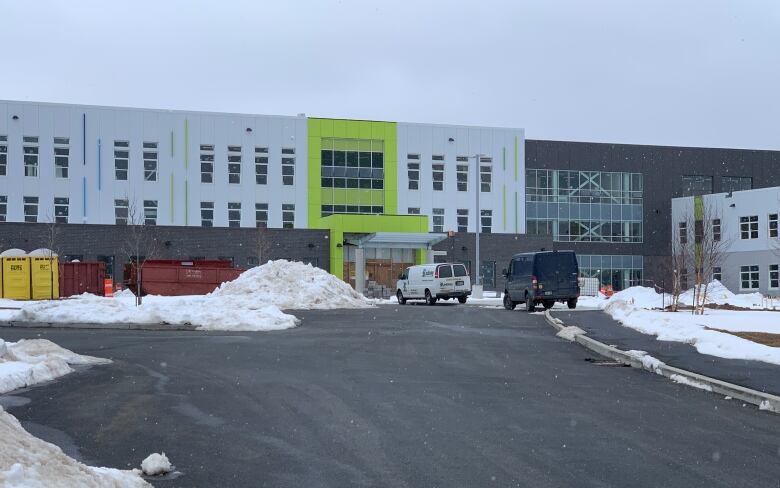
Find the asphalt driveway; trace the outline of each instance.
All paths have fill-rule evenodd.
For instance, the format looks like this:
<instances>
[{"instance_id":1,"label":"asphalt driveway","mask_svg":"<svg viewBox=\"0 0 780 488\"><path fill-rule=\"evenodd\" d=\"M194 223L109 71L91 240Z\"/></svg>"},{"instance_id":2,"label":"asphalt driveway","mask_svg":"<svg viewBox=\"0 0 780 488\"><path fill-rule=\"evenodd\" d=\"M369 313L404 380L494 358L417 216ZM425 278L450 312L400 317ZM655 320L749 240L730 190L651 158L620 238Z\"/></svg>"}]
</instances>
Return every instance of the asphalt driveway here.
<instances>
[{"instance_id":1,"label":"asphalt driveway","mask_svg":"<svg viewBox=\"0 0 780 488\"><path fill-rule=\"evenodd\" d=\"M183 475L175 479L156 482L158 487L267 486L279 487L420 486L458 487L497 486L560 487L581 486L780 487L780 417L723 397L682 386L638 369L592 364L587 350L555 337L540 315L482 307L398 305L355 311L295 312L304 322L295 330L267 333L222 333L54 329L1 329L4 340L41 336L81 353L113 358L113 365L92 368L2 400L32 433L56 443L88 463L118 467L134 467L151 451L165 451Z\"/></svg>"}]
</instances>

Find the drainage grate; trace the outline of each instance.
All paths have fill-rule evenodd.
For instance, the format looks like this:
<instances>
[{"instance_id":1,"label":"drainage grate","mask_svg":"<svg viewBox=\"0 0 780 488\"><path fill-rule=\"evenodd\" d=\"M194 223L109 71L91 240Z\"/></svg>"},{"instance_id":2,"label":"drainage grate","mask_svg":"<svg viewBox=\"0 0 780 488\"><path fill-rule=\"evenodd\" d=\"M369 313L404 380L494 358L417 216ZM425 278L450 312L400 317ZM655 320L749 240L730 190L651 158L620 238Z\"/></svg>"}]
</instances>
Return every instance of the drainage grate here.
<instances>
[{"instance_id":1,"label":"drainage grate","mask_svg":"<svg viewBox=\"0 0 780 488\"><path fill-rule=\"evenodd\" d=\"M585 357L585 361L593 364L598 366L617 367L628 367L630 366L621 362L608 359L586 358Z\"/></svg>"}]
</instances>

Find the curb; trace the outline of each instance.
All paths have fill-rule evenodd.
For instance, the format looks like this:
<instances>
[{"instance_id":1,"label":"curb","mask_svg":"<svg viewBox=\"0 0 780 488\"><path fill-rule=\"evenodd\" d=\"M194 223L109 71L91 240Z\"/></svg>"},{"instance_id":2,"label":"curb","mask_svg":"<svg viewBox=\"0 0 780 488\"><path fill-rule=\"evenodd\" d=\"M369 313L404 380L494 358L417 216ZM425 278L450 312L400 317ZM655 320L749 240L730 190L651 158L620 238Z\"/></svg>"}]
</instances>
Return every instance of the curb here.
<instances>
[{"instance_id":1,"label":"curb","mask_svg":"<svg viewBox=\"0 0 780 488\"><path fill-rule=\"evenodd\" d=\"M586 348L598 354L630 366L655 373L671 379L676 382L715 393L732 397L757 406L761 409L780 414L780 396L769 394L675 367L664 364L651 365L643 362L641 357L633 356L622 350L606 344L589 337L583 333L579 333L574 336L574 341ZM544 312L546 322L559 332L567 327L560 319L553 317L548 310Z\"/></svg>"},{"instance_id":2,"label":"curb","mask_svg":"<svg viewBox=\"0 0 780 488\"><path fill-rule=\"evenodd\" d=\"M5 321L0 323L0 329L5 328L25 328L48 329L86 329L93 330L97 329L110 330L136 330L159 331L198 331L197 327L190 325L143 324L131 323L108 324L100 323L61 323L39 322L13 322Z\"/></svg>"}]
</instances>

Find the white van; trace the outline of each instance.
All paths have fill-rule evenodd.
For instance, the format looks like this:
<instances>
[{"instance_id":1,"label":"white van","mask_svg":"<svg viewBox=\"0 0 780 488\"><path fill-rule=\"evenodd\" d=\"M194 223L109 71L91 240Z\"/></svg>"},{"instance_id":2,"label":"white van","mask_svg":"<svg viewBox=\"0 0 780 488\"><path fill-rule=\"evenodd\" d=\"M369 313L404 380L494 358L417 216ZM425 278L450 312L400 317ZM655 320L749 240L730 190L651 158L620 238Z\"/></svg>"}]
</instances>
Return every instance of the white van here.
<instances>
[{"instance_id":1,"label":"white van","mask_svg":"<svg viewBox=\"0 0 780 488\"><path fill-rule=\"evenodd\" d=\"M470 278L464 265L459 263L441 263L413 266L406 269L397 282L397 297L399 304L403 305L409 300L423 299L429 305L435 304L438 299L445 299L456 298L461 303L466 303L468 297L471 293L471 285Z\"/></svg>"}]
</instances>

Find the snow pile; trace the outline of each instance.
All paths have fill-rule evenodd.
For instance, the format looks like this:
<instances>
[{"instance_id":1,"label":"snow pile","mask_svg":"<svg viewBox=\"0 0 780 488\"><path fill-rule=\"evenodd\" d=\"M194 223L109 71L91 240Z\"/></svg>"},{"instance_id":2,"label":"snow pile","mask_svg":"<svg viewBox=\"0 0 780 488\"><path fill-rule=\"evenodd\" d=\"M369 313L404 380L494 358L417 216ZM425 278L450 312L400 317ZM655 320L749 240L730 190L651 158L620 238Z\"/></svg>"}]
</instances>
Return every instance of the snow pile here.
<instances>
[{"instance_id":1,"label":"snow pile","mask_svg":"<svg viewBox=\"0 0 780 488\"><path fill-rule=\"evenodd\" d=\"M625 353L640 361L645 369L655 372L657 374L662 374L661 369L665 364L665 363L650 355L646 351L638 350L629 350Z\"/></svg>"},{"instance_id":2,"label":"snow pile","mask_svg":"<svg viewBox=\"0 0 780 488\"><path fill-rule=\"evenodd\" d=\"M70 365L100 364L110 363L110 360L88 356L79 355L61 347L45 339L23 339L15 343L8 343L0 339L0 394L42 382L49 381L73 371Z\"/></svg>"},{"instance_id":3,"label":"snow pile","mask_svg":"<svg viewBox=\"0 0 780 488\"><path fill-rule=\"evenodd\" d=\"M101 488L108 487L121 488L150 487L137 472L98 467L87 466L69 457L58 447L33 436L23 429L17 419L0 408L0 482L0 486L11 488L89 487Z\"/></svg>"},{"instance_id":4,"label":"snow pile","mask_svg":"<svg viewBox=\"0 0 780 488\"><path fill-rule=\"evenodd\" d=\"M223 284L213 292L209 296L231 299L238 303L244 302L251 303L261 302L274 305L282 309L325 309L348 308L365 308L371 306L371 302L353 289L350 285L331 274L319 268L299 262L292 262L284 260L276 260L247 270L234 280Z\"/></svg>"},{"instance_id":5,"label":"snow pile","mask_svg":"<svg viewBox=\"0 0 780 488\"><path fill-rule=\"evenodd\" d=\"M610 299L599 302L601 308L604 308L617 301L621 301L637 307L648 309L658 308L662 308L663 304L662 295L656 292L655 289L648 287L635 286L615 293ZM665 304L668 305L670 299L667 294Z\"/></svg>"},{"instance_id":6,"label":"snow pile","mask_svg":"<svg viewBox=\"0 0 780 488\"><path fill-rule=\"evenodd\" d=\"M172 470L172 466L167 456L166 456L164 452L162 454L156 453L151 454L141 462L141 468L143 473L149 476L154 476L168 473Z\"/></svg>"},{"instance_id":7,"label":"snow pile","mask_svg":"<svg viewBox=\"0 0 780 488\"><path fill-rule=\"evenodd\" d=\"M707 295L706 299L707 303L722 305L731 305L744 308L764 308L766 299L761 293L739 294L735 294L729 290L718 280L714 280L707 285L706 291ZM693 287L680 295L680 302L691 306L694 302L694 289ZM697 295L704 292L704 287L696 291Z\"/></svg>"},{"instance_id":8,"label":"snow pile","mask_svg":"<svg viewBox=\"0 0 780 488\"><path fill-rule=\"evenodd\" d=\"M581 335L585 333L585 331L578 327L574 326L569 326L559 330L556 334L556 336L572 342L576 340L576 336Z\"/></svg>"}]
</instances>

